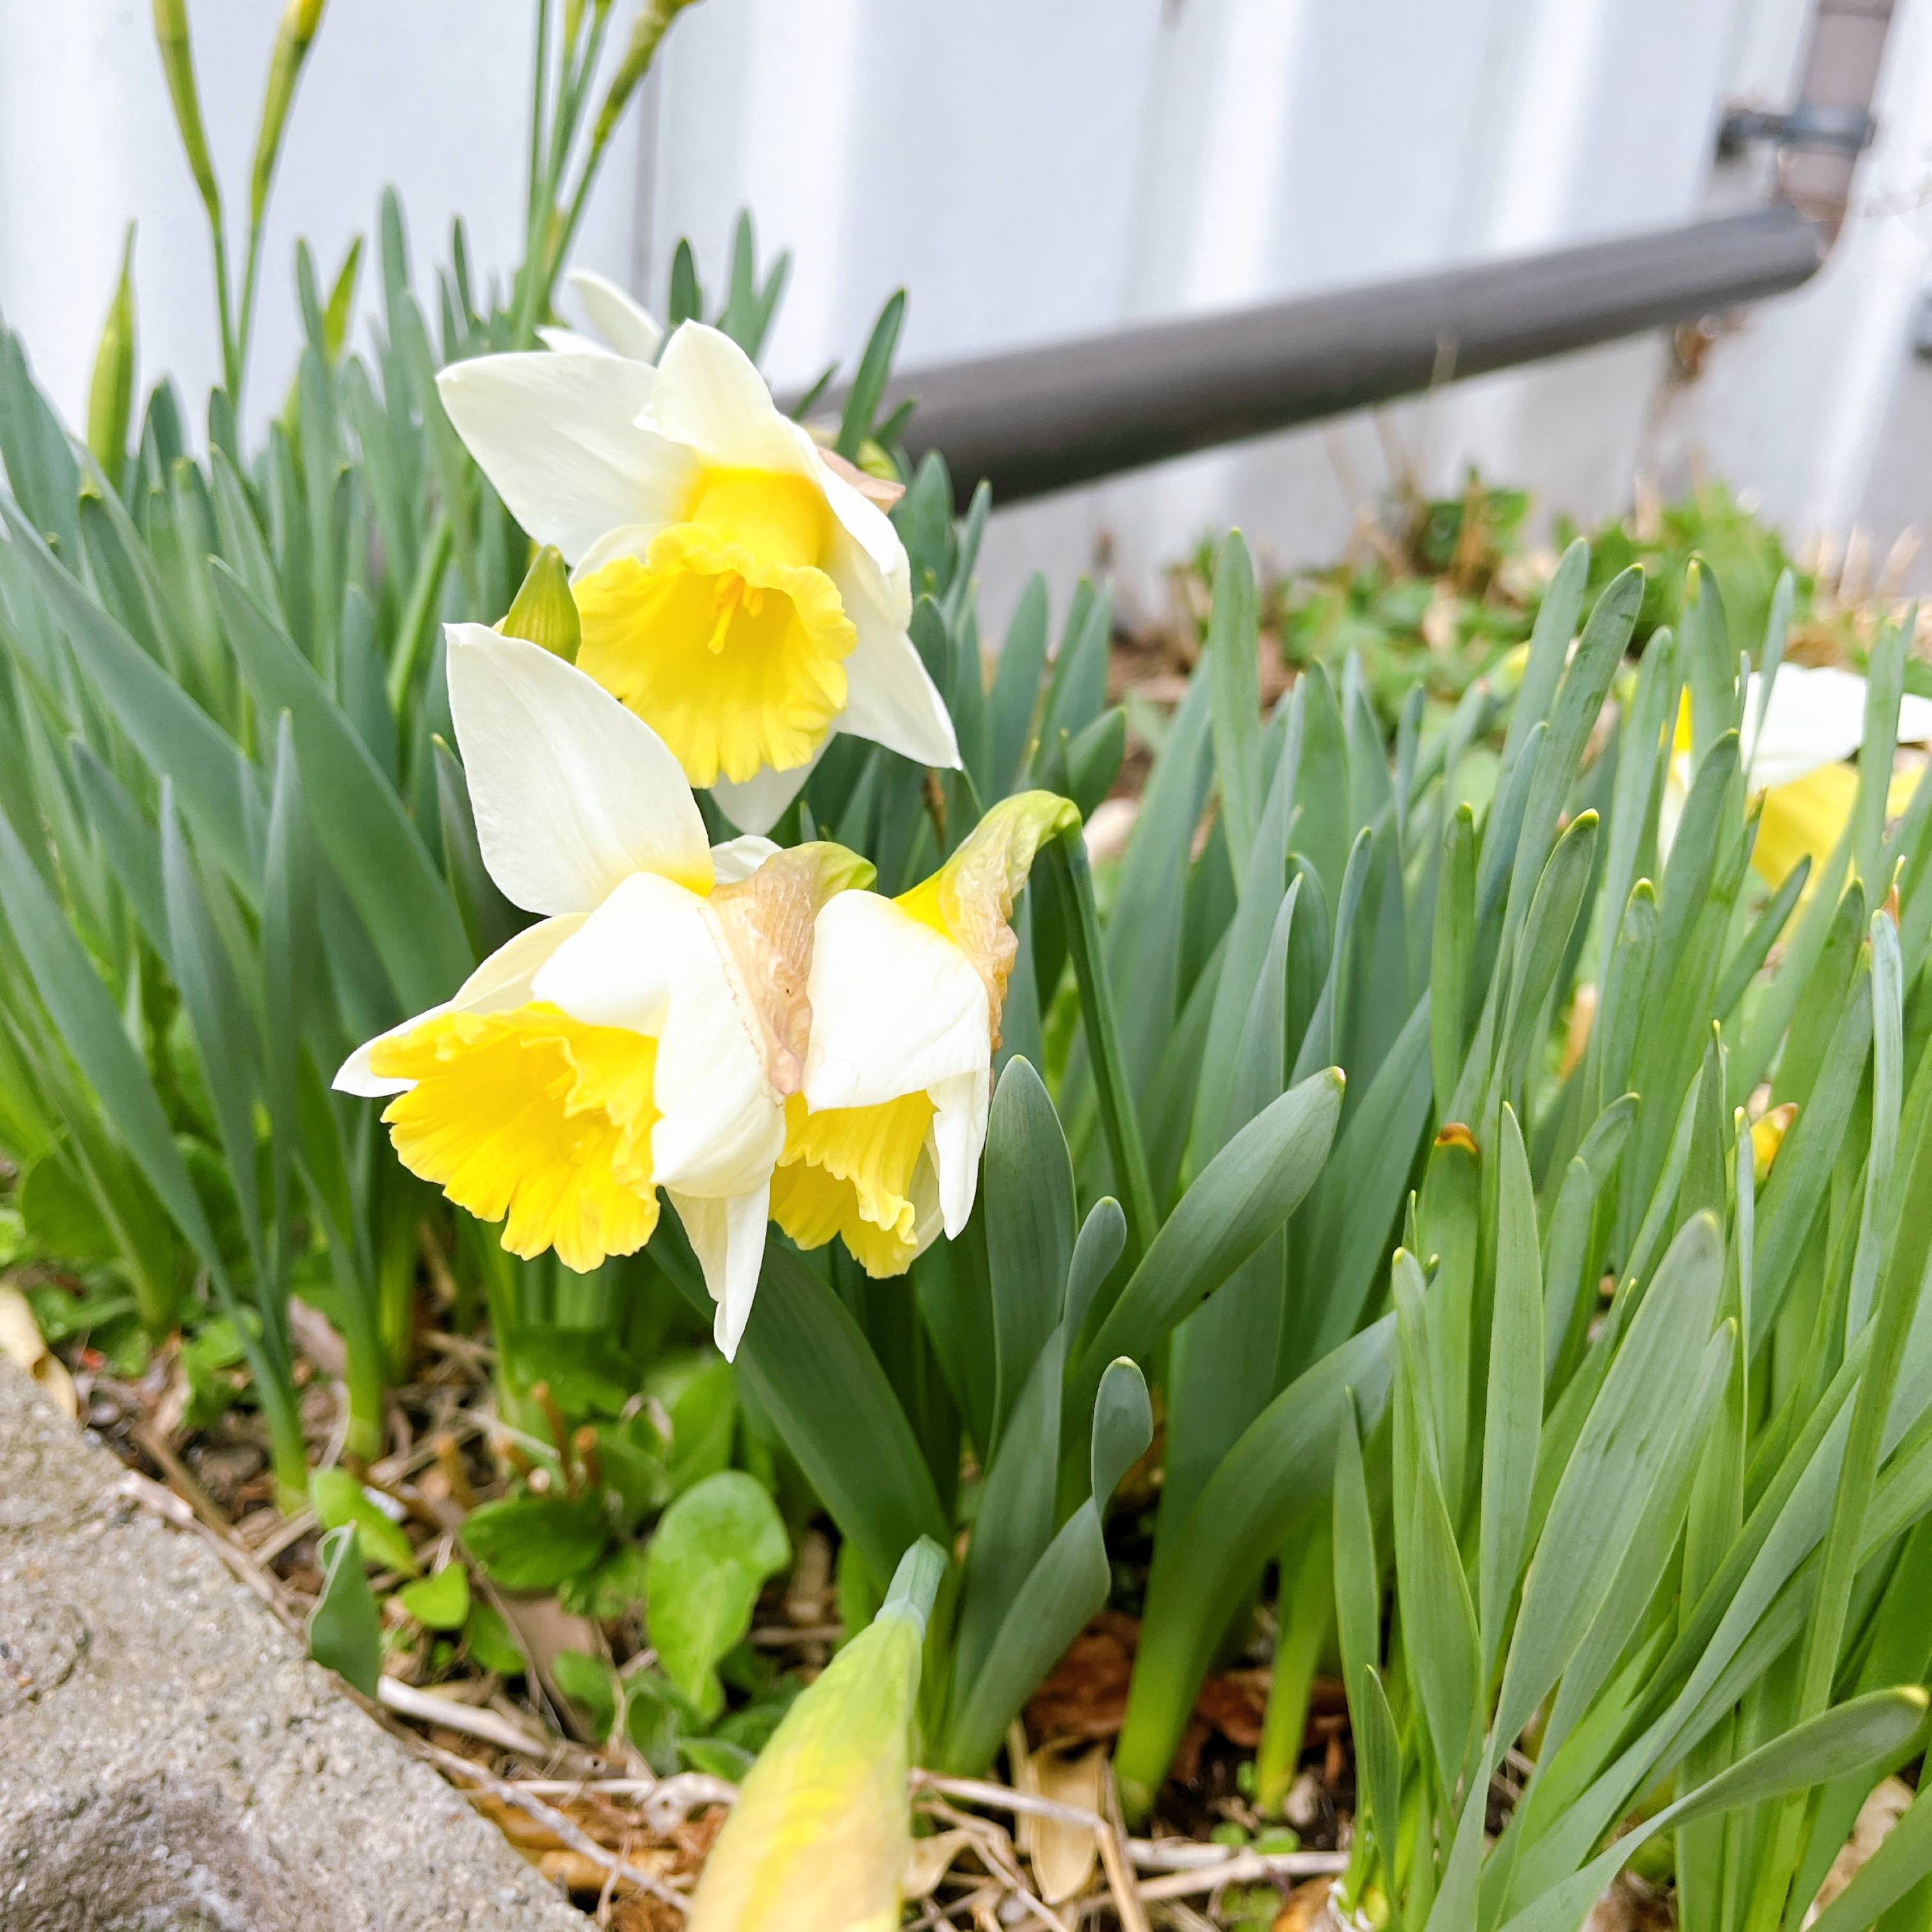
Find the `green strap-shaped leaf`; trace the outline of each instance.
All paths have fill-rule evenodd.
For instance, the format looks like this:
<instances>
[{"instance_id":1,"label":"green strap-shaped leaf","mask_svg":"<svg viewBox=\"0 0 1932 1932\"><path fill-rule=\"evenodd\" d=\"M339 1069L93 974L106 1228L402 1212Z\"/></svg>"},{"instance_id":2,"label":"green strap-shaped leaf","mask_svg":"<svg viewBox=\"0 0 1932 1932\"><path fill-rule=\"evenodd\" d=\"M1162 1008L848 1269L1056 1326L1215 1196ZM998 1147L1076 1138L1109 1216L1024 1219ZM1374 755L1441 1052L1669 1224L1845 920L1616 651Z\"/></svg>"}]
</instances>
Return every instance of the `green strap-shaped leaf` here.
<instances>
[{"instance_id":1,"label":"green strap-shaped leaf","mask_svg":"<svg viewBox=\"0 0 1932 1932\"><path fill-rule=\"evenodd\" d=\"M1466 1022L1470 974L1475 939L1476 841L1472 809L1466 804L1457 806L1444 829L1442 861L1437 889L1430 962L1431 1022L1430 1044L1433 1095L1437 1115L1446 1125L1468 1046Z\"/></svg>"},{"instance_id":2,"label":"green strap-shaped leaf","mask_svg":"<svg viewBox=\"0 0 1932 1932\"><path fill-rule=\"evenodd\" d=\"M1024 1058L1009 1060L991 1103L985 1155L986 1234L997 1358L992 1449L1061 1312L1066 1274L1074 1244L1074 1185L1072 1166L1058 1116L1039 1076Z\"/></svg>"},{"instance_id":3,"label":"green strap-shaped leaf","mask_svg":"<svg viewBox=\"0 0 1932 1932\"><path fill-rule=\"evenodd\" d=\"M1340 1421L1352 1400L1372 1429L1385 1403L1394 1358L1394 1321L1390 1316L1350 1340L1279 1395L1221 1462L1186 1522L1157 1546L1125 1725L1115 1759L1126 1795L1144 1809L1166 1773L1232 1606L1257 1582L1294 1514L1329 1493Z\"/></svg>"},{"instance_id":4,"label":"green strap-shaped leaf","mask_svg":"<svg viewBox=\"0 0 1932 1932\"><path fill-rule=\"evenodd\" d=\"M116 880L128 898L145 938L165 961L172 956L162 884L159 839L120 781L83 739L70 739L69 749L76 782Z\"/></svg>"},{"instance_id":5,"label":"green strap-shaped leaf","mask_svg":"<svg viewBox=\"0 0 1932 1932\"><path fill-rule=\"evenodd\" d=\"M1091 1402L1106 1364L1116 1356L1145 1357L1172 1325L1222 1284L1292 1213L1318 1173L1333 1141L1343 1084L1338 1070L1329 1070L1285 1094L1235 1136L1181 1199L1074 1368L1070 1385L1075 1413Z\"/></svg>"},{"instance_id":6,"label":"green strap-shaped leaf","mask_svg":"<svg viewBox=\"0 0 1932 1932\"><path fill-rule=\"evenodd\" d=\"M1636 688L1626 708L1618 741L1617 764L1610 803L1603 892L1604 903L1614 911L1622 910L1638 878L1654 872L1658 816L1669 763L1678 692L1675 644L1668 628L1652 633L1640 662ZM1598 976L1602 979L1618 934L1615 926L1606 926Z\"/></svg>"},{"instance_id":7,"label":"green strap-shaped leaf","mask_svg":"<svg viewBox=\"0 0 1932 1932\"><path fill-rule=\"evenodd\" d=\"M1876 1924L1885 1913L1932 1874L1932 1787L1922 1790L1840 1893L1810 1925L1810 1932L1857 1932Z\"/></svg>"},{"instance_id":8,"label":"green strap-shaped leaf","mask_svg":"<svg viewBox=\"0 0 1932 1932\"><path fill-rule=\"evenodd\" d=\"M1110 1364L1096 1394L1090 1462L1096 1488L1060 1530L1011 1600L990 1650L975 1677L957 1691L941 1756L947 1767L972 1773L984 1768L1029 1696L1087 1622L1106 1604L1112 1577L1102 1526L1106 1504L1126 1468L1146 1450L1152 1436L1151 1408L1144 1378L1136 1365L1123 1359Z\"/></svg>"},{"instance_id":9,"label":"green strap-shaped leaf","mask_svg":"<svg viewBox=\"0 0 1932 1932\"><path fill-rule=\"evenodd\" d=\"M1479 1688L1484 1677L1476 1616L1442 1489L1426 1382L1426 1334L1421 1270L1414 1256L1399 1247L1390 1270L1401 1347L1394 1404L1393 1513L1398 1601L1400 1607L1406 1664L1417 1694L1442 1789L1456 1790L1480 1738Z\"/></svg>"},{"instance_id":10,"label":"green strap-shaped leaf","mask_svg":"<svg viewBox=\"0 0 1932 1932\"><path fill-rule=\"evenodd\" d=\"M58 619L80 662L106 707L156 774L172 779L182 808L235 884L251 895L257 878L262 803L256 774L233 741L119 626L116 624L58 562L12 505L0 499L0 513L12 530L12 547Z\"/></svg>"},{"instance_id":11,"label":"green strap-shaped leaf","mask_svg":"<svg viewBox=\"0 0 1932 1932\"><path fill-rule=\"evenodd\" d=\"M1287 1277L1286 1235L1280 1233L1264 1241L1216 1293L1178 1327L1172 1339L1168 1367L1167 1429L1160 1510L1162 1520L1185 1515L1214 1465L1274 1394ZM1270 948L1254 988L1240 1052L1219 1096L1223 1133L1238 1129L1279 1097L1284 1084L1286 976L1292 923L1302 880L1298 878L1281 904Z\"/></svg>"},{"instance_id":12,"label":"green strap-shaped leaf","mask_svg":"<svg viewBox=\"0 0 1932 1932\"><path fill-rule=\"evenodd\" d=\"M1921 1689L1898 1689L1858 1697L1791 1729L1646 1820L1579 1870L1506 1920L1502 1932L1568 1932L1625 1864L1653 1837L1686 1822L1797 1792L1881 1762L1906 1743L1925 1720L1926 1695Z\"/></svg>"},{"instance_id":13,"label":"green strap-shaped leaf","mask_svg":"<svg viewBox=\"0 0 1932 1932\"><path fill-rule=\"evenodd\" d=\"M857 461L865 442L872 435L874 422L886 387L905 310L906 295L902 289L891 295L877 319L848 394L836 446L838 453L850 461Z\"/></svg>"},{"instance_id":14,"label":"green strap-shaped leaf","mask_svg":"<svg viewBox=\"0 0 1932 1932\"><path fill-rule=\"evenodd\" d=\"M1641 1516L1652 1478L1667 1454L1698 1375L1702 1352L1712 1328L1720 1282L1724 1252L1714 1222L1702 1216L1688 1223L1672 1245L1640 1306L1565 1466L1538 1540L1506 1667L1494 1727L1498 1735L1514 1738L1566 1666L1610 1588L1618 1564Z\"/></svg>"},{"instance_id":15,"label":"green strap-shaped leaf","mask_svg":"<svg viewBox=\"0 0 1932 1932\"><path fill-rule=\"evenodd\" d=\"M1492 1671L1501 1648L1505 1617L1520 1571L1543 1416L1544 1304L1535 1202L1520 1130L1513 1110L1505 1106L1502 1113L1495 1246L1496 1262L1483 1452L1479 1619L1484 1676Z\"/></svg>"},{"instance_id":16,"label":"green strap-shaped leaf","mask_svg":"<svg viewBox=\"0 0 1932 1932\"><path fill-rule=\"evenodd\" d=\"M1046 580L1037 572L1027 581L1016 607L998 658L993 684L988 698L989 782L986 794L989 801L1012 790L1024 764L1047 657L1049 610Z\"/></svg>"},{"instance_id":17,"label":"green strap-shaped leaf","mask_svg":"<svg viewBox=\"0 0 1932 1932\"><path fill-rule=\"evenodd\" d=\"M1425 993L1390 1048L1342 1133L1304 1218L1308 1225L1306 1259L1296 1262L1303 1281L1324 1284L1321 1295L1310 1299L1309 1311L1318 1322L1311 1342L1304 1340L1291 1363L1316 1358L1340 1346L1363 1318L1372 1288L1386 1260L1388 1243L1427 1124L1432 1089L1426 1049L1430 998ZM1304 1318L1299 1334L1308 1335Z\"/></svg>"},{"instance_id":18,"label":"green strap-shaped leaf","mask_svg":"<svg viewBox=\"0 0 1932 1932\"><path fill-rule=\"evenodd\" d=\"M184 1235L206 1266L220 1269L218 1246L146 1066L130 1043L106 989L59 908L33 866L10 824L0 817L0 904L63 1042L94 1090L105 1117Z\"/></svg>"},{"instance_id":19,"label":"green strap-shaped leaf","mask_svg":"<svg viewBox=\"0 0 1932 1932\"><path fill-rule=\"evenodd\" d=\"M457 908L416 828L354 728L275 620L232 572L218 565L212 574L222 615L259 702L269 712L289 711L319 842L357 907L406 1007L418 1010L448 996L475 961Z\"/></svg>"},{"instance_id":20,"label":"green strap-shaped leaf","mask_svg":"<svg viewBox=\"0 0 1932 1932\"><path fill-rule=\"evenodd\" d=\"M164 782L161 794L160 859L172 970L200 1054L221 1146L232 1178L243 1229L259 1280L264 1273L265 1252L256 1186L254 1112L259 1084L260 1048L252 1013L234 967L211 920L190 860L170 785Z\"/></svg>"},{"instance_id":21,"label":"green strap-shaped leaf","mask_svg":"<svg viewBox=\"0 0 1932 1932\"><path fill-rule=\"evenodd\" d=\"M1226 538L1216 564L1206 650L1213 689L1213 740L1222 814L1237 877L1245 873L1262 808L1262 718L1258 640L1258 615L1253 566L1245 542L1238 530Z\"/></svg>"},{"instance_id":22,"label":"green strap-shaped leaf","mask_svg":"<svg viewBox=\"0 0 1932 1932\"><path fill-rule=\"evenodd\" d=\"M1035 1359L995 1454L986 1470L962 1586L954 1666L960 1682L973 1682L986 1659L1012 1602L1053 1538L1062 1443L1062 1387L1066 1349L1124 1246L1126 1226L1118 1203L1105 1198L1090 1210L1073 1249L1059 1326Z\"/></svg>"}]
</instances>

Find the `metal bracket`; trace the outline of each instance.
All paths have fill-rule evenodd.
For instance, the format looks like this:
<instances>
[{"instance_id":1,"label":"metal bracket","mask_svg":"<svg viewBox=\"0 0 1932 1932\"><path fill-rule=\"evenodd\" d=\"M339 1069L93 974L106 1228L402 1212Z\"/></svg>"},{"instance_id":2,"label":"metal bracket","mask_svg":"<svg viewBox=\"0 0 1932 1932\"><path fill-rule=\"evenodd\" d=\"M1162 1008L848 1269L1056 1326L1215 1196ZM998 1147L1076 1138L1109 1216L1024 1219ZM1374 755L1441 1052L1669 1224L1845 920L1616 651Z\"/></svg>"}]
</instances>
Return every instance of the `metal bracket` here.
<instances>
[{"instance_id":1,"label":"metal bracket","mask_svg":"<svg viewBox=\"0 0 1932 1932\"><path fill-rule=\"evenodd\" d=\"M1729 107L1720 125L1716 146L1720 159L1734 159L1753 145L1768 144L1780 148L1833 152L1855 156L1871 144L1877 129L1873 116L1862 109L1840 107L1802 101L1784 113L1743 105Z\"/></svg>"}]
</instances>

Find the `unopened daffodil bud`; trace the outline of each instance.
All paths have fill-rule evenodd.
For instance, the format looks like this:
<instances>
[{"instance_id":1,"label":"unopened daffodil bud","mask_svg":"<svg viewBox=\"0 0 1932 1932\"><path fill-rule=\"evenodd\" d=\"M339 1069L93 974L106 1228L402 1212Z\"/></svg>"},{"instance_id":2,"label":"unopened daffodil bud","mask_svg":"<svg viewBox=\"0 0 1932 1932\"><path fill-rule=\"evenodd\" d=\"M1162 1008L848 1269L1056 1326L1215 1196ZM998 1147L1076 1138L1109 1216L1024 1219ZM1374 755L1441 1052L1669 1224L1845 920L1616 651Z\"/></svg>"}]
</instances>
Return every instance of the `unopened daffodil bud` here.
<instances>
[{"instance_id":1,"label":"unopened daffodil bud","mask_svg":"<svg viewBox=\"0 0 1932 1932\"><path fill-rule=\"evenodd\" d=\"M927 766L957 767L960 757L950 716L910 637L910 575L905 547L882 510L824 461L806 430L779 412L762 376L739 345L718 330L692 321L679 327L654 367L628 355L533 352L477 357L445 369L438 386L450 420L521 525L569 561L583 632L579 667L653 728L694 785L713 787L722 809L745 832L768 832L806 780L835 733L853 732Z\"/></svg>"},{"instance_id":2,"label":"unopened daffodil bud","mask_svg":"<svg viewBox=\"0 0 1932 1932\"><path fill-rule=\"evenodd\" d=\"M528 640L572 664L576 662L581 635L579 616L562 555L554 546L544 545L538 550L508 612L496 628L502 635Z\"/></svg>"},{"instance_id":3,"label":"unopened daffodil bud","mask_svg":"<svg viewBox=\"0 0 1932 1932\"><path fill-rule=\"evenodd\" d=\"M786 1098L798 1086L808 1020L804 1003L816 916L827 896L871 879L871 866L838 847L808 844L783 853L760 838L709 848L701 814L674 758L650 728L558 656L478 626L449 627L448 695L485 866L509 901L539 917L483 962L450 999L363 1045L336 1075L338 1090L391 1099L383 1118L403 1163L482 1220L503 1220L502 1245L526 1258L550 1250L578 1272L642 1247L656 1228L661 1187L679 1214L716 1302L718 1345L730 1356L748 1316L762 1261L772 1168L784 1144Z\"/></svg>"},{"instance_id":4,"label":"unopened daffodil bud","mask_svg":"<svg viewBox=\"0 0 1932 1932\"><path fill-rule=\"evenodd\" d=\"M601 106L593 130L592 145L599 150L606 144L634 92L650 68L659 45L674 19L693 0L646 0L634 25L632 36Z\"/></svg>"},{"instance_id":5,"label":"unopened daffodil bud","mask_svg":"<svg viewBox=\"0 0 1932 1932\"><path fill-rule=\"evenodd\" d=\"M88 414L88 447L111 486L119 489L124 468L135 382L136 338L134 298L131 272L136 225L130 222L126 233L119 279L104 322L92 370Z\"/></svg>"},{"instance_id":6,"label":"unopened daffodil bud","mask_svg":"<svg viewBox=\"0 0 1932 1932\"><path fill-rule=\"evenodd\" d=\"M908 1784L913 1726L926 1626L946 1562L937 1544L924 1538L904 1555L879 1614L796 1698L746 1778L736 1803L707 1859L689 1919L690 1932L890 1932L899 1922L901 1877L911 1849Z\"/></svg>"},{"instance_id":7,"label":"unopened daffodil bud","mask_svg":"<svg viewBox=\"0 0 1932 1932\"><path fill-rule=\"evenodd\" d=\"M321 20L326 0L288 0L272 52L251 176L250 221L258 227L263 218L273 175L296 87Z\"/></svg>"},{"instance_id":8,"label":"unopened daffodil bud","mask_svg":"<svg viewBox=\"0 0 1932 1932\"><path fill-rule=\"evenodd\" d=\"M809 994L812 1024L801 1090L787 1102L787 1142L773 1184L772 1217L800 1246L814 1248L838 1236L872 1276L899 1275L941 1230L956 1238L970 1215L987 1125L993 1054L998 1044L1004 992L1018 946L1010 916L1040 847L1080 824L1075 806L1052 794L1033 790L996 803L938 872L896 900L856 891L828 899L817 919Z\"/></svg>"},{"instance_id":9,"label":"unopened daffodil bud","mask_svg":"<svg viewBox=\"0 0 1932 1932\"><path fill-rule=\"evenodd\" d=\"M219 224L220 202L219 188L208 149L200 107L185 0L152 0L154 27L165 77L185 157L210 220Z\"/></svg>"},{"instance_id":10,"label":"unopened daffodil bud","mask_svg":"<svg viewBox=\"0 0 1932 1932\"><path fill-rule=\"evenodd\" d=\"M1799 1109L1796 1102L1788 1102L1769 1109L1750 1126L1753 1151L1754 1184L1761 1188L1768 1179L1784 1138Z\"/></svg>"}]
</instances>

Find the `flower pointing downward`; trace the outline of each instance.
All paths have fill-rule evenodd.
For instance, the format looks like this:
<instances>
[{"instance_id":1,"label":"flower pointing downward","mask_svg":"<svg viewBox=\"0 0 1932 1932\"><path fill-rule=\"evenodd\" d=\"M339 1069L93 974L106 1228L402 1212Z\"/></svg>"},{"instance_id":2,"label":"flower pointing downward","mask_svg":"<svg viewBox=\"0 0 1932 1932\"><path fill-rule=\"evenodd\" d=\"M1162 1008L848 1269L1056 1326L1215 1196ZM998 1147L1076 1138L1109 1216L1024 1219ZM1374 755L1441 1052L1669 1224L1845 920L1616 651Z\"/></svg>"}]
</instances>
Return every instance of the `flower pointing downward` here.
<instances>
[{"instance_id":1,"label":"flower pointing downward","mask_svg":"<svg viewBox=\"0 0 1932 1932\"><path fill-rule=\"evenodd\" d=\"M836 732L853 732L928 766L956 766L960 760L950 718L909 637L910 569L904 548L889 520L775 404L761 376L738 345L716 329L688 322L673 334L656 368L620 354L501 354L453 364L438 380L444 405L463 439L524 528L568 561L583 622L580 667L655 729L694 785L713 787L733 821L754 832L770 829Z\"/></svg>"},{"instance_id":2,"label":"flower pointing downward","mask_svg":"<svg viewBox=\"0 0 1932 1932\"><path fill-rule=\"evenodd\" d=\"M450 1000L364 1045L343 1066L334 1084L352 1094L393 1096L383 1117L403 1162L481 1219L504 1221L503 1246L525 1258L550 1250L580 1272L643 1246L657 1226L660 1186L677 1208L718 1306L718 1346L734 1352L758 1284L772 1168L784 1147L786 1097L798 1088L808 1024L805 1003L814 917L826 897L871 878L870 865L834 845L806 845L782 854L758 837L708 848L700 814L676 763L656 734L560 656L479 626L452 626L447 634L450 700L486 866L508 898L541 919L486 959Z\"/></svg>"},{"instance_id":3,"label":"flower pointing downward","mask_svg":"<svg viewBox=\"0 0 1932 1932\"><path fill-rule=\"evenodd\" d=\"M1008 920L1040 847L1080 822L1074 806L1054 794L1034 790L996 803L938 872L897 899L856 890L828 899L818 915L809 985L812 1028L801 1090L787 1101L787 1141L772 1187L772 1215L800 1246L815 1248L837 1234L872 1276L902 1274L941 1228L955 1238L970 1216L987 1123L992 1064L1017 940Z\"/></svg>"}]
</instances>

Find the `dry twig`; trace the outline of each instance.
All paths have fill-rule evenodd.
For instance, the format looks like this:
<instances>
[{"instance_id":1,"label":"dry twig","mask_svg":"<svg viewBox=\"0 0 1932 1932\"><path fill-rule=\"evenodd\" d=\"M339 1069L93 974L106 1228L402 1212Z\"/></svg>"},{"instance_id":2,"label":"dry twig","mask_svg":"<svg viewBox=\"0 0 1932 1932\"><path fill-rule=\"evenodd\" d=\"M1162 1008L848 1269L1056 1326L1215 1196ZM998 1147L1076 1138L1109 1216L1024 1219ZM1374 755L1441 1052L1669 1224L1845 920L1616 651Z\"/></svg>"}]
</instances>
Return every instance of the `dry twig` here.
<instances>
[{"instance_id":1,"label":"dry twig","mask_svg":"<svg viewBox=\"0 0 1932 1932\"><path fill-rule=\"evenodd\" d=\"M384 1707L400 1714L470 1736L525 1756L541 1760L551 1750L551 1742L514 1723L499 1712L441 1696L386 1675L379 1681L379 1700Z\"/></svg>"},{"instance_id":2,"label":"dry twig","mask_svg":"<svg viewBox=\"0 0 1932 1932\"><path fill-rule=\"evenodd\" d=\"M690 1899L662 1880L606 1850L562 1813L523 1788L493 1776L470 1760L424 1741L418 1741L417 1748L448 1774L469 1779L482 1792L524 1810L538 1820L565 1844L617 1878L688 1916Z\"/></svg>"}]
</instances>

